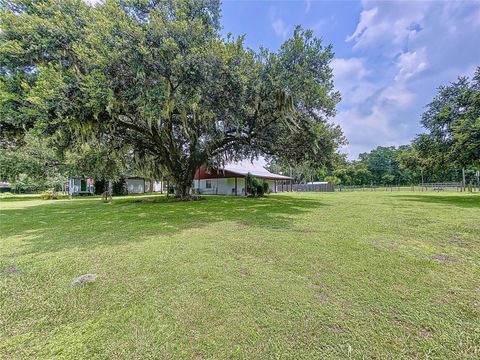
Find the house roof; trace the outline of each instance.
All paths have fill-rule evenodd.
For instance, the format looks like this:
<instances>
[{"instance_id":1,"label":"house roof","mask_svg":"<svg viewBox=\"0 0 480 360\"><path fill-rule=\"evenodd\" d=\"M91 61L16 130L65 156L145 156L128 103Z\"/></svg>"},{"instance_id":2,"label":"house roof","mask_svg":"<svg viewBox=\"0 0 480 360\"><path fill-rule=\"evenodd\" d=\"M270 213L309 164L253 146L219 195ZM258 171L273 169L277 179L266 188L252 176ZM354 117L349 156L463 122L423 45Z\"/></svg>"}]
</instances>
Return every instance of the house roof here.
<instances>
[{"instance_id":1,"label":"house roof","mask_svg":"<svg viewBox=\"0 0 480 360\"><path fill-rule=\"evenodd\" d=\"M230 163L224 165L223 170L240 175L246 175L249 173L254 176L266 179L277 180L289 180L293 178L278 174L272 173L266 169L261 165L257 162L253 162L246 160L243 161Z\"/></svg>"}]
</instances>

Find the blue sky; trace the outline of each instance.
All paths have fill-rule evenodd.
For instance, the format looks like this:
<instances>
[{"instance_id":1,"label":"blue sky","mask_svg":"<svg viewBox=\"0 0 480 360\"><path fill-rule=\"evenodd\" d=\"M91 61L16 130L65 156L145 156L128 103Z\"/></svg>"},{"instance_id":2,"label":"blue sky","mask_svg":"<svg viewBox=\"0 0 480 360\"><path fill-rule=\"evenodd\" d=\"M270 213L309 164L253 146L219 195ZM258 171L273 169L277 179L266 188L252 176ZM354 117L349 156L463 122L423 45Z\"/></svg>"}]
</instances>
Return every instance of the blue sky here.
<instances>
[{"instance_id":1,"label":"blue sky","mask_svg":"<svg viewBox=\"0 0 480 360\"><path fill-rule=\"evenodd\" d=\"M223 1L222 8L223 32L235 35L246 34L246 46L257 49L262 45L275 51L292 33L296 24L313 30L316 36L322 37L325 44L332 43L335 51L335 59L332 64L334 71L336 88L342 93L342 100L338 107L337 116L332 120L341 125L350 143L341 150L354 160L359 154L380 145L396 145L407 144L421 129L419 123L424 106L432 99L438 86L455 80L458 75L472 76L476 66L480 66L480 1L402 1L227 1Z\"/></svg>"}]
</instances>

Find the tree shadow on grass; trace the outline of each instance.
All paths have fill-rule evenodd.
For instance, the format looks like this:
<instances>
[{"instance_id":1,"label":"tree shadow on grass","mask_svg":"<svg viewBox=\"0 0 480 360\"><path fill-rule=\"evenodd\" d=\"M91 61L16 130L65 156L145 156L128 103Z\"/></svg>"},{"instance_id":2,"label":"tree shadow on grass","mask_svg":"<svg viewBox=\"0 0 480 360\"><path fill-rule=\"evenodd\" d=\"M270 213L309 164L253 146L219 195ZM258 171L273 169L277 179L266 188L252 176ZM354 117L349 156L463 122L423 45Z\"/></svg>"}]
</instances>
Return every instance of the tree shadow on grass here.
<instances>
[{"instance_id":1,"label":"tree shadow on grass","mask_svg":"<svg viewBox=\"0 0 480 360\"><path fill-rule=\"evenodd\" d=\"M77 200L45 204L29 207L2 210L1 237L15 237L20 239L24 248L22 253L38 254L76 248L93 249L98 246L114 246L132 242L140 242L151 236L171 236L189 229L200 229L214 223L230 221L239 223L238 232L247 227L257 227L266 228L276 231L294 230L294 222L297 215L314 210L327 205L317 200L280 195L259 199L236 197L207 196L204 200L191 202L179 202L167 201L165 197L156 195L131 198L119 198L108 204L102 203L100 199Z\"/></svg>"},{"instance_id":2,"label":"tree shadow on grass","mask_svg":"<svg viewBox=\"0 0 480 360\"><path fill-rule=\"evenodd\" d=\"M419 202L435 204L458 207L467 208L480 208L480 195L474 194L466 194L462 196L446 195L425 195L397 195L396 197L401 200L413 202Z\"/></svg>"}]
</instances>

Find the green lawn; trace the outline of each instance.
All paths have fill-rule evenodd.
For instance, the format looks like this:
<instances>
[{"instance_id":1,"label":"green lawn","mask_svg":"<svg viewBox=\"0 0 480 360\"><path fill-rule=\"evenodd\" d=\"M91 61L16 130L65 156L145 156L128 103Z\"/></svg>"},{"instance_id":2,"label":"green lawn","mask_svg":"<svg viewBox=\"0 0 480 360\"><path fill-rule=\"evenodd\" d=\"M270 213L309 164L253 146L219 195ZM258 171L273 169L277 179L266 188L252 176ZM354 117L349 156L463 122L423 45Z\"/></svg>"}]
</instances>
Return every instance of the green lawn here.
<instances>
[{"instance_id":1,"label":"green lawn","mask_svg":"<svg viewBox=\"0 0 480 360\"><path fill-rule=\"evenodd\" d=\"M434 194L403 192L351 192L272 195L263 199L208 197L202 201L184 203L166 202L163 196L115 198L113 204L104 204L97 198L53 201L4 199L0 202L0 358L184 358L188 359L265 358L480 358L480 195L453 193ZM81 287L71 287L71 279L86 273L97 273L97 282Z\"/></svg>"}]
</instances>

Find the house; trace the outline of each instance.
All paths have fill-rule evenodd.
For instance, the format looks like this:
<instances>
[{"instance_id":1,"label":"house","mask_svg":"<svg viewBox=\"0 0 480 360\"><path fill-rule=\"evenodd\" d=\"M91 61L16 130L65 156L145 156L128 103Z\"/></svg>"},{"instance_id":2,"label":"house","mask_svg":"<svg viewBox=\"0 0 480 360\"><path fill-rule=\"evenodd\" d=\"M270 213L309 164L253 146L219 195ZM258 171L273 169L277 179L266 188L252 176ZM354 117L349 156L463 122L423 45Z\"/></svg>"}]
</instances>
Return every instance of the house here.
<instances>
[{"instance_id":1,"label":"house","mask_svg":"<svg viewBox=\"0 0 480 360\"><path fill-rule=\"evenodd\" d=\"M142 177L134 176L128 176L113 184L113 192L116 194L142 194L148 192L156 191L163 192L163 182L154 181ZM73 177L68 180L68 195L93 195L97 189L96 193L99 194L105 190L109 182L99 181L101 183L95 184L93 179L82 177ZM96 184L101 188L95 189ZM115 190L116 186L118 190Z\"/></svg>"},{"instance_id":2,"label":"house","mask_svg":"<svg viewBox=\"0 0 480 360\"><path fill-rule=\"evenodd\" d=\"M149 186L146 182L145 178L139 177L128 177L125 179L126 189L128 194L141 194L145 193L147 188L146 186L147 184L149 188Z\"/></svg>"},{"instance_id":3,"label":"house","mask_svg":"<svg viewBox=\"0 0 480 360\"><path fill-rule=\"evenodd\" d=\"M156 181L152 179L134 176L130 176L125 179L126 190L128 194L140 194L150 192L164 192L164 181Z\"/></svg>"},{"instance_id":4,"label":"house","mask_svg":"<svg viewBox=\"0 0 480 360\"><path fill-rule=\"evenodd\" d=\"M5 192L10 192L11 190L11 186L9 182L6 182L0 181L0 193Z\"/></svg>"},{"instance_id":5,"label":"house","mask_svg":"<svg viewBox=\"0 0 480 360\"><path fill-rule=\"evenodd\" d=\"M72 177L68 179L68 193L70 196L77 195L93 195L94 193L94 183L93 179L86 178L82 177Z\"/></svg>"},{"instance_id":6,"label":"house","mask_svg":"<svg viewBox=\"0 0 480 360\"><path fill-rule=\"evenodd\" d=\"M209 169L203 166L197 170L194 177L194 188L196 193L203 194L241 195L246 195L246 176L250 173L251 175L268 183L271 192L286 191L291 191L292 187L292 178L287 176L272 173L259 164L246 161L231 163L217 169L213 168Z\"/></svg>"},{"instance_id":7,"label":"house","mask_svg":"<svg viewBox=\"0 0 480 360\"><path fill-rule=\"evenodd\" d=\"M155 192L159 192L163 193L163 191L166 191L166 187L164 181L154 181L153 183L153 187L152 191Z\"/></svg>"}]
</instances>

